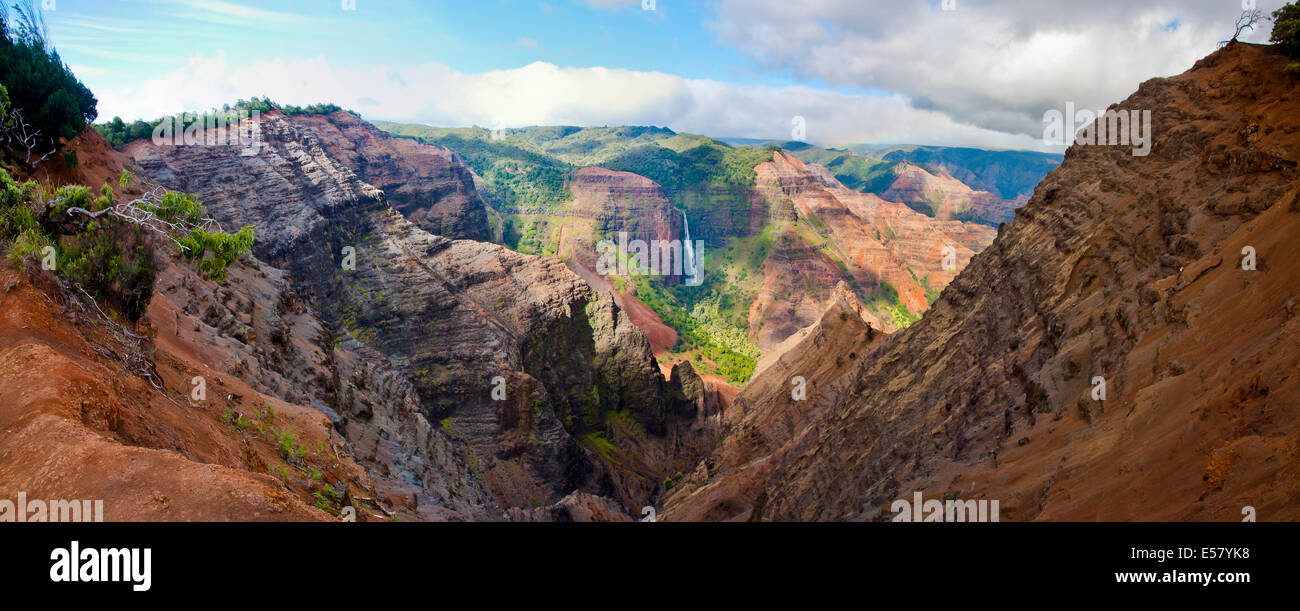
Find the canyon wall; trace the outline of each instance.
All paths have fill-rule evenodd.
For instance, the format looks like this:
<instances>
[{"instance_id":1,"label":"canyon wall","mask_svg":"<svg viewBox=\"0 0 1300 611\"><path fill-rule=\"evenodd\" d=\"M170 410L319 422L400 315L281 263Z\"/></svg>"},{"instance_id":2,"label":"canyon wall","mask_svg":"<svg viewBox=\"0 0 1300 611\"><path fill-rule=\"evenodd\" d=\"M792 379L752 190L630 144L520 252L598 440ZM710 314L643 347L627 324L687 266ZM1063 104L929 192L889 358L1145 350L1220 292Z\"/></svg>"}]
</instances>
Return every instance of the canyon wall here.
<instances>
[{"instance_id":1,"label":"canyon wall","mask_svg":"<svg viewBox=\"0 0 1300 611\"><path fill-rule=\"evenodd\" d=\"M919 491L934 499L1000 499L1002 520L1241 520L1243 506L1255 507L1261 520L1299 519L1300 399L1297 298L1300 276L1291 245L1300 231L1300 103L1290 94L1296 78L1282 71L1287 59L1273 48L1233 43L1200 61L1184 75L1145 82L1119 109L1151 110L1155 143L1149 156L1135 157L1126 146L1073 146L1023 209L947 288L921 321L875 345L872 334L857 334L847 371L812 376L797 418L789 401L754 402L747 417L666 501L665 519L810 520L890 519L889 504ZM839 361L845 346L810 352L793 372ZM789 389L790 368L762 371L750 385ZM1244 269L1243 253L1257 253L1255 269ZM785 430L763 424L788 420Z\"/></svg>"}]
</instances>

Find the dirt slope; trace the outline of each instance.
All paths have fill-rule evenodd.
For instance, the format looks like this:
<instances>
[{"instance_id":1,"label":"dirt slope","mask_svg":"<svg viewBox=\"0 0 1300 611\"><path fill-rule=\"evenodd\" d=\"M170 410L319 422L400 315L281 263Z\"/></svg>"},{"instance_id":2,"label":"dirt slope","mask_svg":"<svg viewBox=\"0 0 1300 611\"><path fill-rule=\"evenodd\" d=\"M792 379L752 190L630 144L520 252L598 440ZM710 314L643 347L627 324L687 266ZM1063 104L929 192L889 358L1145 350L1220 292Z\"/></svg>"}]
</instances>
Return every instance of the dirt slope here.
<instances>
[{"instance_id":1,"label":"dirt slope","mask_svg":"<svg viewBox=\"0 0 1300 611\"><path fill-rule=\"evenodd\" d=\"M756 471L739 467L694 473L684 497L671 499L665 519L888 520L890 502L922 490L927 498L1000 499L1002 520L1240 520L1243 506L1254 506L1261 520L1300 520L1300 322L1296 321L1300 266L1294 255L1294 237L1300 234L1300 102L1292 93L1299 77L1281 72L1287 60L1271 48L1235 43L1207 57L1182 76L1148 81L1119 108L1152 111L1155 146L1147 157L1134 157L1129 146L1074 146L990 247L976 256L919 323L893 336L856 366L850 393L815 385L808 391L823 407ZM1257 270L1242 269L1242 250L1249 245L1258 255ZM1094 400L1094 376L1106 378L1105 401Z\"/></svg>"}]
</instances>

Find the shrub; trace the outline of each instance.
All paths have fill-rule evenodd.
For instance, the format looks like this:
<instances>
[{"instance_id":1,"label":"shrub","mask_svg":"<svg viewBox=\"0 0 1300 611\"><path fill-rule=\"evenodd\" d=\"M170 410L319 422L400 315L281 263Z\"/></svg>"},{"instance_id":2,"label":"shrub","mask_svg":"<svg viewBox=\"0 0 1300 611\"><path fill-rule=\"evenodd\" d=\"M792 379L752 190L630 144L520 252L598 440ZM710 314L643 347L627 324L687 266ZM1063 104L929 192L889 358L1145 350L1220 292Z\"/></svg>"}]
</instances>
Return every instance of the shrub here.
<instances>
[{"instance_id":1,"label":"shrub","mask_svg":"<svg viewBox=\"0 0 1300 611\"><path fill-rule=\"evenodd\" d=\"M1270 38L1271 42L1277 43L1281 50L1293 59L1300 60L1300 6L1292 3L1288 3L1272 13L1274 25ZM1286 67L1288 71L1300 69L1300 62L1293 62Z\"/></svg>"},{"instance_id":2,"label":"shrub","mask_svg":"<svg viewBox=\"0 0 1300 611\"><path fill-rule=\"evenodd\" d=\"M246 226L234 235L218 232L208 232L202 229L195 229L187 236L180 239L182 255L195 262L201 271L209 279L224 283L227 277L226 269L242 254L250 250L254 241L253 226Z\"/></svg>"},{"instance_id":3,"label":"shrub","mask_svg":"<svg viewBox=\"0 0 1300 611\"><path fill-rule=\"evenodd\" d=\"M234 235L218 232L209 232L200 228L192 229L188 235L178 238L180 253L197 265L207 278L224 283L227 277L226 270L241 254L250 250L254 241L253 226L246 226ZM176 224L199 225L204 221L205 209L192 194L167 192L157 204L142 206L166 222ZM125 171L121 181L130 181Z\"/></svg>"},{"instance_id":4,"label":"shrub","mask_svg":"<svg viewBox=\"0 0 1300 611\"><path fill-rule=\"evenodd\" d=\"M113 190L106 184L97 197L85 186L69 185L59 188L48 201L41 199L36 182L18 183L0 169L0 246L8 246L8 257L16 263L27 257L45 257L47 247L55 247L56 271L84 290L115 305L132 321L144 314L152 295L156 265L143 227L108 213L92 218L68 211L76 207L95 213L113 205ZM192 262L210 279L225 282L227 267L253 245L253 228L249 225L234 235L195 228L183 236L173 236L181 245L181 255ZM191 227L203 221L204 209L191 194L168 192L155 203L140 206L170 223L182 223ZM124 186L130 183L131 176L124 171L118 182Z\"/></svg>"},{"instance_id":5,"label":"shrub","mask_svg":"<svg viewBox=\"0 0 1300 611\"><path fill-rule=\"evenodd\" d=\"M153 292L155 263L145 242L142 228L103 216L62 243L58 267L59 271L72 282L82 286L85 290L116 304L129 319L136 320L145 312Z\"/></svg>"}]
</instances>

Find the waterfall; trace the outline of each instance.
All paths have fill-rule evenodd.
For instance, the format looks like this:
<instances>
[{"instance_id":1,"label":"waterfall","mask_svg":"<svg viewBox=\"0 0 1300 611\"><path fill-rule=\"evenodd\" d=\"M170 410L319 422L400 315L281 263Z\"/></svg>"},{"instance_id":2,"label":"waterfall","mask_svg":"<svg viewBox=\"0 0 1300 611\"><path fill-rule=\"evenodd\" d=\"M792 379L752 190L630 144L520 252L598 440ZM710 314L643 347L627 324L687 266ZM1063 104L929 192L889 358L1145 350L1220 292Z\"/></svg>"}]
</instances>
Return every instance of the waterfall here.
<instances>
[{"instance_id":1,"label":"waterfall","mask_svg":"<svg viewBox=\"0 0 1300 611\"><path fill-rule=\"evenodd\" d=\"M689 223L685 210L678 210L682 214L684 230L684 251L686 258L685 264L683 270L685 274L694 278L697 274L694 246L692 242L689 227Z\"/></svg>"}]
</instances>

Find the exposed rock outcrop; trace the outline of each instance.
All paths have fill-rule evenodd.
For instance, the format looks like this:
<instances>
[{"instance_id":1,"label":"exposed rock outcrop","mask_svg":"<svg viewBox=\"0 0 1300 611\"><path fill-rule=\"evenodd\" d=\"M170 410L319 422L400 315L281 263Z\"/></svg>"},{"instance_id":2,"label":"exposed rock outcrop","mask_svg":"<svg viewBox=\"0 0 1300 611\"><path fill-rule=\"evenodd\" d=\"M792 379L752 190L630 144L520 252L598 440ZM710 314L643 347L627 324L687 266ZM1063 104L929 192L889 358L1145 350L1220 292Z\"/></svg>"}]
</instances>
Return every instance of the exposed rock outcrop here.
<instances>
[{"instance_id":1,"label":"exposed rock outcrop","mask_svg":"<svg viewBox=\"0 0 1300 611\"><path fill-rule=\"evenodd\" d=\"M840 282L819 320L789 337L764 355L751 382L743 388L723 418L723 441L717 450L702 462L665 497L664 505L670 519L756 521L761 518L769 501L767 476L809 424L852 395L858 363L873 358L872 353L885 342L887 335L864 319L865 311L846 284Z\"/></svg>"},{"instance_id":2,"label":"exposed rock outcrop","mask_svg":"<svg viewBox=\"0 0 1300 611\"><path fill-rule=\"evenodd\" d=\"M471 468L466 451L424 417L413 384L378 353L350 337L336 344L317 314L289 286L287 274L249 257L231 267L224 285L202 279L187 265L167 259L158 277L148 316L156 331L154 343L159 350L185 355L246 383L259 392L322 412L347 442L341 448L369 471L367 496L376 511L429 521L502 519L503 514Z\"/></svg>"},{"instance_id":3,"label":"exposed rock outcrop","mask_svg":"<svg viewBox=\"0 0 1300 611\"><path fill-rule=\"evenodd\" d=\"M757 166L757 185L779 226L778 240L764 267L765 278L750 313L751 332L760 348L767 349L818 318L840 280L847 280L860 295L890 287L901 305L914 314L926 311L929 305L927 292L934 293L944 288L973 255L992 241L995 231L986 225L933 219L904 205L845 188L820 166L806 164L787 154L778 152L773 161ZM872 321L887 329L895 328L892 321ZM785 218L797 220L799 224L781 223Z\"/></svg>"},{"instance_id":4,"label":"exposed rock outcrop","mask_svg":"<svg viewBox=\"0 0 1300 611\"><path fill-rule=\"evenodd\" d=\"M293 120L310 128L332 158L354 172L359 179L382 190L386 201L404 216L428 232L448 238L488 241L491 235L484 204L475 185L473 173L458 155L445 148L421 143L411 139L390 137L385 132L347 112L341 111L326 115L296 115Z\"/></svg>"},{"instance_id":5,"label":"exposed rock outcrop","mask_svg":"<svg viewBox=\"0 0 1300 611\"><path fill-rule=\"evenodd\" d=\"M159 146L139 140L126 148L157 180L170 187L195 192L216 218L227 225L255 225L258 254L290 273L297 291L318 311L334 338L356 355L367 354L355 341L385 358L413 385L422 414L467 448L469 467L502 507L548 504L578 488L614 498L633 512L651 500L665 475L690 465L707 449L676 443L670 384L661 377L645 337L607 295L598 295L559 260L518 254L500 246L430 234L401 213L382 190L360 178L369 170L352 154L384 148L370 139L384 136L342 120L341 134L335 119L285 117L274 112L261 118L262 148L256 156L241 156L237 147ZM371 413L339 389L343 430ZM370 366L343 358L354 380ZM430 154L426 163L459 165L456 158ZM424 175L455 175L456 170L424 168ZM386 398L408 404L400 391ZM441 210L437 199L421 209ZM381 179L402 181L381 171Z\"/></svg>"},{"instance_id":6,"label":"exposed rock outcrop","mask_svg":"<svg viewBox=\"0 0 1300 611\"><path fill-rule=\"evenodd\" d=\"M896 177L888 189L879 194L883 199L905 203L913 209L933 217L944 220L964 219L994 226L1012 220L1015 210L1027 200L1027 196L1019 196L1008 201L993 193L975 190L941 169L931 172L907 162L900 162L893 170Z\"/></svg>"},{"instance_id":7,"label":"exposed rock outcrop","mask_svg":"<svg viewBox=\"0 0 1300 611\"><path fill-rule=\"evenodd\" d=\"M682 239L682 225L680 213L674 210L658 185L649 179L633 173L609 170L597 167L587 167L573 172L570 177L570 188L575 200L567 214L576 218L594 221L590 229L607 240L616 241L618 232L627 232L629 240L636 239L649 243L653 240L665 242ZM586 233L586 243L574 244L576 248L584 249L582 262L593 264L591 233ZM664 263L666 269L671 269L677 261L671 258ZM566 236L567 240L582 239L580 235Z\"/></svg>"},{"instance_id":8,"label":"exposed rock outcrop","mask_svg":"<svg viewBox=\"0 0 1300 611\"><path fill-rule=\"evenodd\" d=\"M1300 410L1300 323L1295 315L1300 271L1292 254L1294 237L1300 234L1300 108L1284 56L1272 48L1232 43L1177 77L1148 80L1119 108L1151 110L1155 142L1149 157L1134 157L1127 146L1074 146L990 247L976 256L920 322L896 334L829 384L809 382L809 398L819 410L801 422L797 408L783 445L755 442L751 427L735 430L667 506L666 519L844 520L889 518L889 503L922 490L927 498L1000 499L1002 520L1241 520L1242 506L1254 506L1261 520L1299 519ZM749 387L778 386L787 372L768 368ZM1259 256L1256 270L1242 269L1247 246ZM825 364L832 353L814 352L802 365Z\"/></svg>"}]
</instances>

